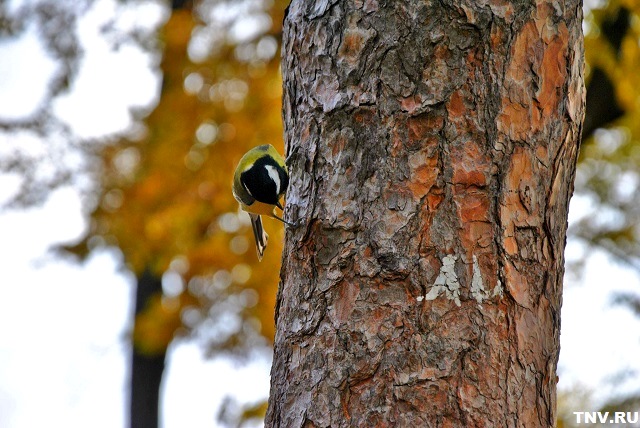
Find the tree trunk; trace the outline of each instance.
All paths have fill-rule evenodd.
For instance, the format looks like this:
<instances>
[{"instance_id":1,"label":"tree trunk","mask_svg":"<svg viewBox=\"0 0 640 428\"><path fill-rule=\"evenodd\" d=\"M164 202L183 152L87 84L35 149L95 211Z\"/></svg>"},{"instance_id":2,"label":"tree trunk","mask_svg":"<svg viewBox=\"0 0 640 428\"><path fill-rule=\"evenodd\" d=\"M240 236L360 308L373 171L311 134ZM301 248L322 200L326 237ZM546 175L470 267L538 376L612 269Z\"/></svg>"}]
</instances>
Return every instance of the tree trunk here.
<instances>
[{"instance_id":1,"label":"tree trunk","mask_svg":"<svg viewBox=\"0 0 640 428\"><path fill-rule=\"evenodd\" d=\"M413 0L293 0L285 22L283 47L284 117L291 178L286 217L302 225L287 230L276 318L277 328L269 407L266 422L267 427L429 426L544 427L554 426L562 283L568 202L571 195L584 109L582 10L581 1Z\"/></svg>"},{"instance_id":2,"label":"tree trunk","mask_svg":"<svg viewBox=\"0 0 640 428\"><path fill-rule=\"evenodd\" d=\"M139 349L132 340L131 351L132 349L130 380L130 405L129 428L157 428L159 419L159 400L160 388L164 370L166 351L150 354ZM137 282L135 306L135 315L140 314L147 306L150 299L154 296L162 292L161 278L154 275L149 270L145 270Z\"/></svg>"}]
</instances>

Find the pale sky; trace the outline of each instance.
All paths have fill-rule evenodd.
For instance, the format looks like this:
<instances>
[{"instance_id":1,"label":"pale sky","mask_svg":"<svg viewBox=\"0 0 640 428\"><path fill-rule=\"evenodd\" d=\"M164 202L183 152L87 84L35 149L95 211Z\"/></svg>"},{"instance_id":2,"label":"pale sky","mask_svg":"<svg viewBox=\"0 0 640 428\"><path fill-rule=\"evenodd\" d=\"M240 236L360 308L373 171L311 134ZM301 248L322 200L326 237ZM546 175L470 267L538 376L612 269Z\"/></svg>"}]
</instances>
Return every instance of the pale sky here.
<instances>
[{"instance_id":1,"label":"pale sky","mask_svg":"<svg viewBox=\"0 0 640 428\"><path fill-rule=\"evenodd\" d=\"M49 254L50 245L71 241L81 235L86 225L78 192L70 187L54 192L42 208L0 213L0 368L0 428L56 427L122 427L125 421L127 381L127 336L134 279L121 268L121 257L116 250L95 252L84 265ZM609 306L613 291L640 291L639 278L599 253L589 258L582 279L566 281L562 317L560 384L562 390L578 384L592 388L601 400L618 391L629 390L640 383L640 322L625 308ZM98 0L90 13L83 19L79 30L87 50L73 91L58 102L54 111L82 137L92 137L126 128L130 123L128 108L153 103L160 77L150 68L154 61L131 45L113 52L95 29L114 14L115 0ZM164 428L193 427L216 427L216 415L225 394L251 404L268 395L270 355L259 357L245 367L224 359L205 360L196 344L181 342L170 350L162 397ZM0 118L20 118L35 110L56 64L45 53L33 29L18 39L0 42ZM0 176L0 203L15 192L18 178ZM592 213L587 198L577 198L571 204L571 219ZM0 157L9 145L38 146L35 141L0 135ZM127 19L136 23L137 13L157 20L164 11L132 8ZM609 381L624 370L634 373L623 385L611 386ZM568 243L567 258L579 257L583 249L575 242ZM47 152L40 142L39 151Z\"/></svg>"}]
</instances>

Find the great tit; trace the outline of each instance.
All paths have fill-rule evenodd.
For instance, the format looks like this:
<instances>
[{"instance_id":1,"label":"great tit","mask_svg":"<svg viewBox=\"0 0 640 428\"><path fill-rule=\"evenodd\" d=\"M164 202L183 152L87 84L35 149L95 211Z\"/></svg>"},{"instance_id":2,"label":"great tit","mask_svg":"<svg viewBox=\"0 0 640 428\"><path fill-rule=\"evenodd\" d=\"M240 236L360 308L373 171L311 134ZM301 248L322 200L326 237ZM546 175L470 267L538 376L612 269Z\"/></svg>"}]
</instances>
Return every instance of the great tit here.
<instances>
[{"instance_id":1,"label":"great tit","mask_svg":"<svg viewBox=\"0 0 640 428\"><path fill-rule=\"evenodd\" d=\"M262 214L279 220L290 226L292 224L277 216L275 212L276 207L283 210L280 200L287 190L289 181L287 169L284 159L272 145L260 145L248 151L240 160L235 171L233 183L233 194L243 210L249 213L256 244L258 259L261 260L267 244L268 236L264 230L261 219Z\"/></svg>"}]
</instances>

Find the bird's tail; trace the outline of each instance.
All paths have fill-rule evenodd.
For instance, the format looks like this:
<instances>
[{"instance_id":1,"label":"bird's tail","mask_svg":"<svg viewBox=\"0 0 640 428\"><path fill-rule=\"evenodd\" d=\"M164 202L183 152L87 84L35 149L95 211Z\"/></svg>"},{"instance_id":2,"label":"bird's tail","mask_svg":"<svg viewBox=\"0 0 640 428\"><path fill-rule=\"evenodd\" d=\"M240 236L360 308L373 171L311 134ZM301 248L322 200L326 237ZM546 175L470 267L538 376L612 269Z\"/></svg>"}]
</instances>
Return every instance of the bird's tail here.
<instances>
[{"instance_id":1,"label":"bird's tail","mask_svg":"<svg viewBox=\"0 0 640 428\"><path fill-rule=\"evenodd\" d=\"M250 217L256 245L257 253L259 261L261 261L267 244L268 238L268 234L264 230L261 219L260 215L249 213Z\"/></svg>"}]
</instances>

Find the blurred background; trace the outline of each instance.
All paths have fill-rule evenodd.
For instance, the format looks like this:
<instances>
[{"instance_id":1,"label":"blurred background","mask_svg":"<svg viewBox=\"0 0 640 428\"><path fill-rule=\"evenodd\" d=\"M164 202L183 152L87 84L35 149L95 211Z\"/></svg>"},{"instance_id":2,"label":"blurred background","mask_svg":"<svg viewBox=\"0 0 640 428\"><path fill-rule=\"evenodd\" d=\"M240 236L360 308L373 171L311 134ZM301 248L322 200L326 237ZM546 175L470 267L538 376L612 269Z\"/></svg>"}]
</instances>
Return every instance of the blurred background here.
<instances>
[{"instance_id":1,"label":"blurred background","mask_svg":"<svg viewBox=\"0 0 640 428\"><path fill-rule=\"evenodd\" d=\"M273 322L283 231L279 222L265 220L271 243L261 264L257 262L247 215L240 213L229 189L234 166L242 154L256 144L271 143L283 152L279 65L281 26L288 0L209 0L193 1L129 0L3 0L0 9L0 428L18 428L40 426L91 427L261 427L268 394ZM587 111L575 194L571 204L559 369L559 426L575 426L574 411L640 411L640 199L640 15L640 1L604 0L585 3Z\"/></svg>"}]
</instances>

